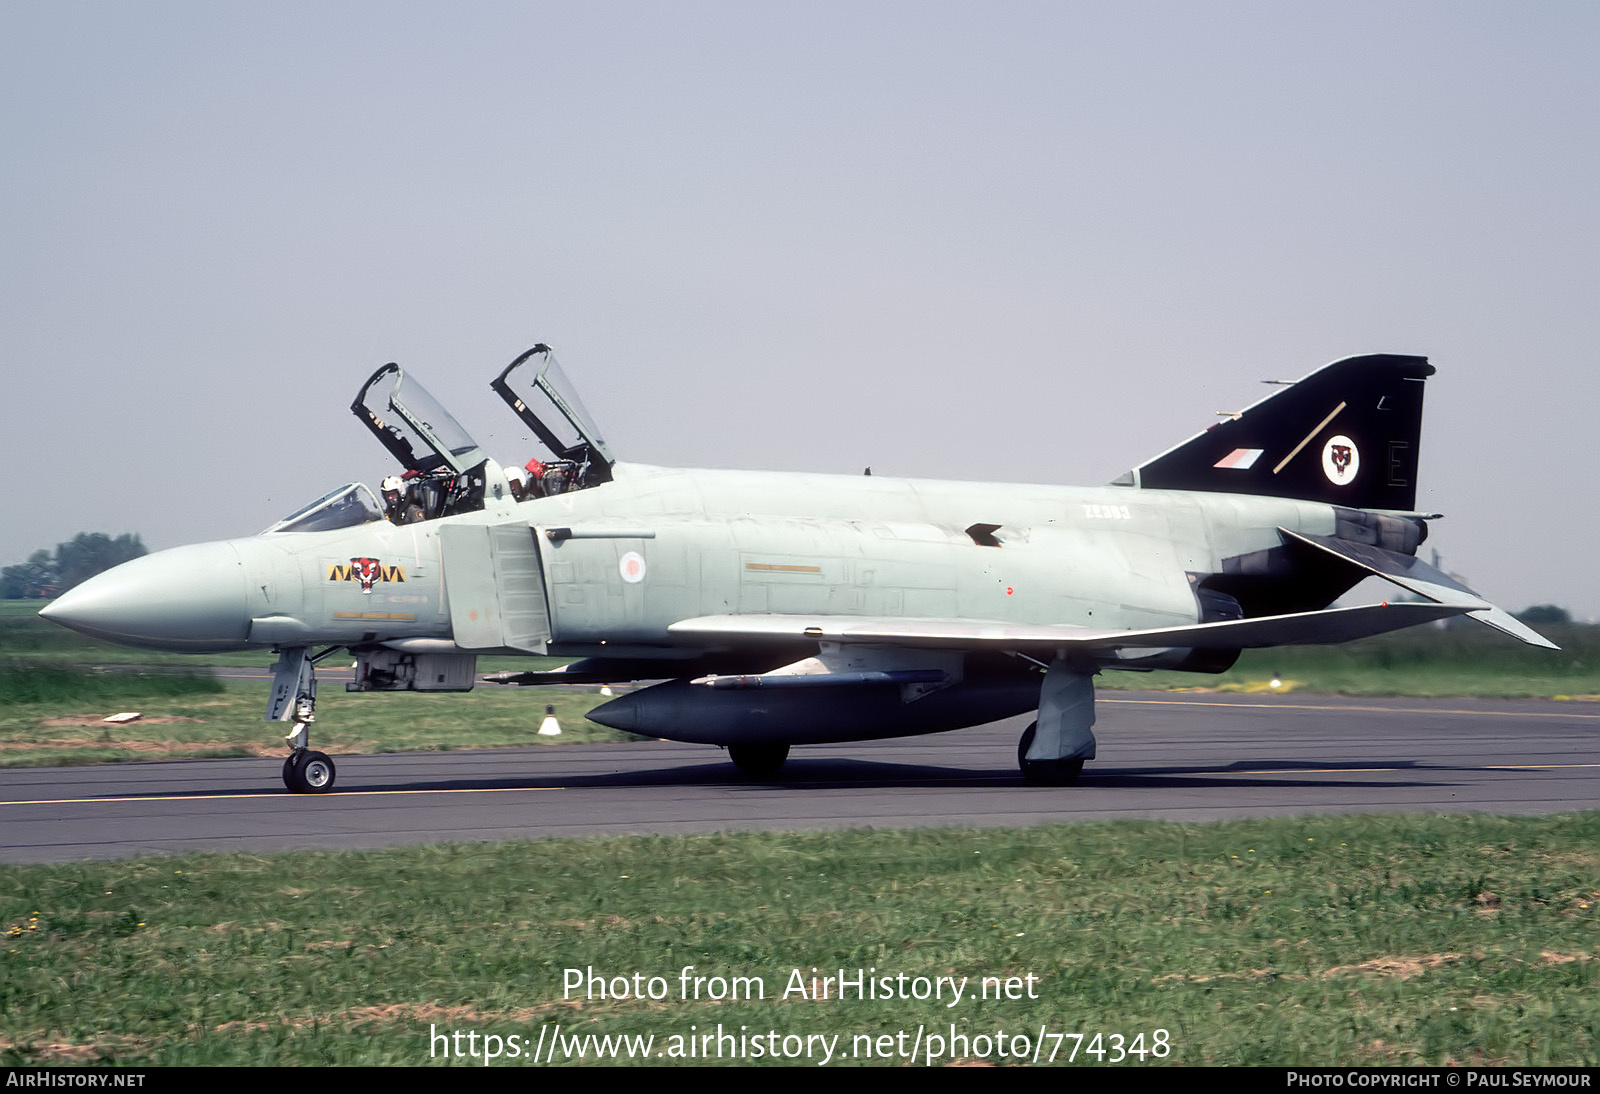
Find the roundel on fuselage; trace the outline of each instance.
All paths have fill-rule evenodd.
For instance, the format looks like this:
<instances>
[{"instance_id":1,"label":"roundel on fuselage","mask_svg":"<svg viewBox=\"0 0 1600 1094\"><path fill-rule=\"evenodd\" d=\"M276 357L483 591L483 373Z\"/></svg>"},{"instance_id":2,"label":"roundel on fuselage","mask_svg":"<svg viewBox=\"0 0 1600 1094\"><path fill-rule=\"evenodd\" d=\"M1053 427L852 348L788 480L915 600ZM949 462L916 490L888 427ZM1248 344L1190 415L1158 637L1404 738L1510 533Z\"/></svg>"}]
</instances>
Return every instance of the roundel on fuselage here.
<instances>
[{"instance_id":1,"label":"roundel on fuselage","mask_svg":"<svg viewBox=\"0 0 1600 1094\"><path fill-rule=\"evenodd\" d=\"M642 556L638 552L629 551L622 555L619 561L619 571L624 581L632 584L641 582L644 578L646 570L646 565Z\"/></svg>"}]
</instances>

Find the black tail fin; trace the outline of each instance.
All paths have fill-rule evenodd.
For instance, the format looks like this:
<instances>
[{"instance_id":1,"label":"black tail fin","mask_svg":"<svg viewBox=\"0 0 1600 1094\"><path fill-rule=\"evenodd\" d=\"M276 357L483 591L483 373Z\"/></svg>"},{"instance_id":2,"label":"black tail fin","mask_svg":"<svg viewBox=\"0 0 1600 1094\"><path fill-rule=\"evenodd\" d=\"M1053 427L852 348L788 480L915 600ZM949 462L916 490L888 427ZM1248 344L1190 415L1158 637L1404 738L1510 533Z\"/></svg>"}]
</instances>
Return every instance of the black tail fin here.
<instances>
[{"instance_id":1,"label":"black tail fin","mask_svg":"<svg viewBox=\"0 0 1600 1094\"><path fill-rule=\"evenodd\" d=\"M1149 461L1119 481L1151 489L1172 489L1288 497L1365 509L1414 510L1424 382L1436 370L1422 356L1368 355L1341 359L1318 370Z\"/></svg>"}]
</instances>

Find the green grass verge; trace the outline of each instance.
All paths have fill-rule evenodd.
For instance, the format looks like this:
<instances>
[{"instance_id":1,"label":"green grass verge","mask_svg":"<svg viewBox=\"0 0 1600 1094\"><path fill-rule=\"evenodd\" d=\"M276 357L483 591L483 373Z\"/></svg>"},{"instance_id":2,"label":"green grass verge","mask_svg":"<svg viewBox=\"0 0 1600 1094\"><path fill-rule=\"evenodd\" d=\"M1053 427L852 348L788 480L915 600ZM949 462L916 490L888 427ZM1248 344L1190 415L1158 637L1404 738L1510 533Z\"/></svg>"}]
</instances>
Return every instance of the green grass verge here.
<instances>
[{"instance_id":1,"label":"green grass verge","mask_svg":"<svg viewBox=\"0 0 1600 1094\"><path fill-rule=\"evenodd\" d=\"M0 702L0 767L55 765L130 760L284 754L285 726L263 720L267 692L263 684L170 676L23 671L11 685L0 667L0 688L26 689L37 676L53 681L49 695L35 702ZM466 694L346 693L336 685L319 687L313 746L332 755L638 739L584 720L583 713L605 700L593 689L480 687ZM558 738L537 736L547 703L553 706L564 733ZM104 717L122 711L139 711L142 719L122 725L105 725ZM95 690L79 695L70 694L76 680Z\"/></svg>"},{"instance_id":2,"label":"green grass verge","mask_svg":"<svg viewBox=\"0 0 1600 1094\"><path fill-rule=\"evenodd\" d=\"M224 692L223 684L209 673L115 673L37 662L17 663L0 663L0 706L15 704L112 704L144 699L167 699L200 695L215 695Z\"/></svg>"},{"instance_id":3,"label":"green grass verge","mask_svg":"<svg viewBox=\"0 0 1600 1094\"><path fill-rule=\"evenodd\" d=\"M1542 817L1328 817L1199 825L1124 823L1019 829L728 835L445 846L375 852L169 858L9 869L0 907L6 974L0 978L0 1062L7 1064L414 1064L430 1062L430 1029L536 1039L559 1024L564 1035L653 1035L657 1052L691 1030L840 1036L835 1062L871 1038L913 1032L1105 1035L1151 1045L1165 1029L1172 1064L1594 1064L1600 1057L1599 814ZM808 978L819 975L969 977L966 998L953 1008L931 1000L781 997L795 968ZM564 969L664 978L663 1000L563 997ZM695 976L760 977L764 1000L681 999L680 969L692 964ZM1033 978L1036 998L973 1000L982 976Z\"/></svg>"},{"instance_id":4,"label":"green grass verge","mask_svg":"<svg viewBox=\"0 0 1600 1094\"><path fill-rule=\"evenodd\" d=\"M268 652L190 655L131 649L88 639L38 618L41 601L0 601L0 767L179 758L282 754L282 729L263 721L267 690L263 683L218 682L194 666L268 667L275 658ZM467 694L347 694L337 681L324 681L319 693L313 744L322 751L338 754L626 740L634 737L584 721L583 713L605 700L593 689L480 687ZM563 662L547 658L479 658L479 672L549 667ZM564 731L559 738L537 736L547 705L553 706ZM127 710L140 711L142 720L118 726L105 725L104 717ZM130 665L147 666L152 671L135 673L118 670Z\"/></svg>"}]
</instances>

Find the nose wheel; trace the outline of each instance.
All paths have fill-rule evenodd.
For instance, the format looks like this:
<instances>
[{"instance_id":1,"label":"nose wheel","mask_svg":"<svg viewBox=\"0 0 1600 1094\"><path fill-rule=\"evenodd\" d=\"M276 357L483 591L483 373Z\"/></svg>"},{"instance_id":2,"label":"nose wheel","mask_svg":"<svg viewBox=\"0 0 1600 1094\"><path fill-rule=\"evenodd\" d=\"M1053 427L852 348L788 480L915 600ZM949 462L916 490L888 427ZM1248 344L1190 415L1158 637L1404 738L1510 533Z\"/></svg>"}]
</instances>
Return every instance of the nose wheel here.
<instances>
[{"instance_id":1,"label":"nose wheel","mask_svg":"<svg viewBox=\"0 0 1600 1094\"><path fill-rule=\"evenodd\" d=\"M307 749L301 749L293 753L285 760L282 773L285 786L293 793L326 793L333 788L336 777L336 768L332 759L323 753Z\"/></svg>"}]
</instances>

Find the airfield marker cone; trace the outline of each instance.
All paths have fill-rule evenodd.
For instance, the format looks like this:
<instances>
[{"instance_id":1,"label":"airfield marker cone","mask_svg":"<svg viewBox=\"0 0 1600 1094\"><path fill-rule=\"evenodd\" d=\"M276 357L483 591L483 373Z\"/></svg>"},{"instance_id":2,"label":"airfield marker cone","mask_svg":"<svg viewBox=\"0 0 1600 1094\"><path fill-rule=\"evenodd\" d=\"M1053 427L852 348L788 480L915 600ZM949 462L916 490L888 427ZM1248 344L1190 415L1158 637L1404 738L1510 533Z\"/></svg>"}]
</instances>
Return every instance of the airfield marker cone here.
<instances>
[{"instance_id":1,"label":"airfield marker cone","mask_svg":"<svg viewBox=\"0 0 1600 1094\"><path fill-rule=\"evenodd\" d=\"M556 736L562 733L558 720L555 715L553 705L547 705L545 717L538 732L542 736Z\"/></svg>"}]
</instances>

